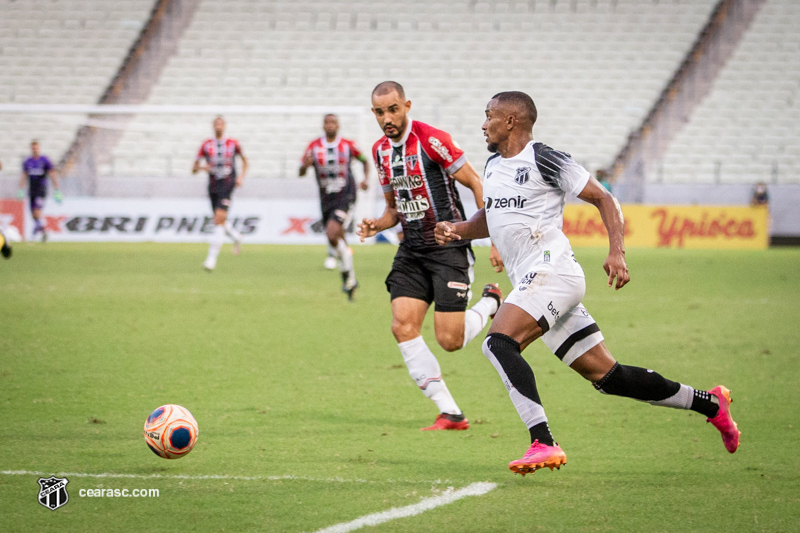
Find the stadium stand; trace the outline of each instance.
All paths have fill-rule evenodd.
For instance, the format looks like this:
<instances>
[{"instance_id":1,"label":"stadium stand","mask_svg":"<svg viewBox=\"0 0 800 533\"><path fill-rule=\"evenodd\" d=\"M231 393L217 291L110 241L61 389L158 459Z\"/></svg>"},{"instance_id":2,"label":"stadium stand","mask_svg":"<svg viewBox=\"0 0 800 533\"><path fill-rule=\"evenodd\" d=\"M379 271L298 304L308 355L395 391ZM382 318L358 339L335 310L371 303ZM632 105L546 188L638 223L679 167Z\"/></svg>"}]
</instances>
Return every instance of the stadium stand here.
<instances>
[{"instance_id":1,"label":"stadium stand","mask_svg":"<svg viewBox=\"0 0 800 533\"><path fill-rule=\"evenodd\" d=\"M115 74L153 6L153 0L94 0L90 1L70 0L0 0L0 103L33 104L95 104ZM65 115L32 115L8 114L2 116L2 130L0 134L0 155L4 163L4 171L18 173L17 159L28 155L30 139L39 138L44 151L56 162L71 143L82 117Z\"/></svg>"},{"instance_id":2,"label":"stadium stand","mask_svg":"<svg viewBox=\"0 0 800 533\"><path fill-rule=\"evenodd\" d=\"M760 180L776 183L800 183L800 30L800 4L793 0L769 0L761 9L749 30L744 36L729 63L716 80L711 93L689 118L685 127L671 144L662 162L650 176L650 181L708 183L753 183Z\"/></svg>"},{"instance_id":3,"label":"stadium stand","mask_svg":"<svg viewBox=\"0 0 800 533\"><path fill-rule=\"evenodd\" d=\"M386 78L403 82L414 105L412 116L447 129L461 143L476 166L482 166L487 154L480 131L485 103L496 91L518 88L532 93L541 111L536 136L554 146L566 148L591 169L607 164L642 118L685 55L716 2L712 0L587 0L418 2L288 1L259 2L232 0L224 2L203 1L182 40L177 54L169 61L147 104L266 105L361 105L367 114L371 87ZM108 172L118 175L185 175L201 139L210 133L211 116L195 117L138 116L114 151L114 165ZM320 132L321 117L287 112L284 116L228 116L229 133L241 140L251 161L253 178L294 176L298 158L307 142ZM381 134L368 115L362 144L367 146ZM360 129L355 117L342 117L343 133L352 135Z\"/></svg>"},{"instance_id":4,"label":"stadium stand","mask_svg":"<svg viewBox=\"0 0 800 533\"><path fill-rule=\"evenodd\" d=\"M357 137L365 149L381 134L368 112L370 90L379 81L392 78L404 84L414 104L412 116L449 130L479 168L487 156L480 130L486 100L497 91L518 88L532 93L540 110L536 139L569 151L591 171L609 164L654 103L704 26L718 0L540 0L376 1L200 0L196 14L145 103L156 105L287 105L285 114L228 115L228 134L240 139L251 162L252 178L293 177L304 145L320 131L321 117L292 111L292 106L360 106L362 116L342 115L343 134ZM799 141L800 40L798 4L792 0L768 0L714 85L711 95L701 103L648 178L651 183L749 183L759 180L781 183L800 182ZM37 0L25 1L0 0L0 103L95 104L114 75L154 5L154 0ZM210 134L210 115L138 115L128 126L100 175L160 178L187 176L200 141ZM53 159L61 158L84 116L4 115L0 135L0 155L6 164L3 173L16 172L14 159L26 153L28 139L38 136Z\"/></svg>"}]
</instances>

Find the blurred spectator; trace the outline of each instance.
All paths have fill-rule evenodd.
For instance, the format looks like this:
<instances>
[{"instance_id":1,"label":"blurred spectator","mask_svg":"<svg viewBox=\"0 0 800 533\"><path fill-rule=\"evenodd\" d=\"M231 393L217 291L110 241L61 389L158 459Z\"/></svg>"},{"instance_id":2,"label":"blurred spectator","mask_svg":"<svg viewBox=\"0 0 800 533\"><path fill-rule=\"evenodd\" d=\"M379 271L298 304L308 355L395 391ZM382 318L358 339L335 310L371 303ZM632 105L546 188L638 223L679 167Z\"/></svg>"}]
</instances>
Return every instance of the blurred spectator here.
<instances>
[{"instance_id":1,"label":"blurred spectator","mask_svg":"<svg viewBox=\"0 0 800 533\"><path fill-rule=\"evenodd\" d=\"M751 206L768 205L769 201L769 196L766 183L762 181L757 183L753 186L752 193L750 204Z\"/></svg>"},{"instance_id":2,"label":"blurred spectator","mask_svg":"<svg viewBox=\"0 0 800 533\"><path fill-rule=\"evenodd\" d=\"M609 180L609 176L608 171L599 168L596 172L596 178L601 185L608 191L613 193L612 186Z\"/></svg>"}]
</instances>

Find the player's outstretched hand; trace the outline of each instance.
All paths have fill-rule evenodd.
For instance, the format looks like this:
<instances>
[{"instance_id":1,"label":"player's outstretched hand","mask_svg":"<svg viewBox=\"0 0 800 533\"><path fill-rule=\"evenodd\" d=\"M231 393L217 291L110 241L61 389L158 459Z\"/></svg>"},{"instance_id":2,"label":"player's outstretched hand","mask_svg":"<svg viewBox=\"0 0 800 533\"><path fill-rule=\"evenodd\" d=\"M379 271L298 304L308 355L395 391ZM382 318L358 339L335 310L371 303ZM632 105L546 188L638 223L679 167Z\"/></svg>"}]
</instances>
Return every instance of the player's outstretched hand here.
<instances>
[{"instance_id":1,"label":"player's outstretched hand","mask_svg":"<svg viewBox=\"0 0 800 533\"><path fill-rule=\"evenodd\" d=\"M55 190L54 193L54 198L57 203L60 204L62 203L63 199L62 193L58 190Z\"/></svg>"},{"instance_id":2,"label":"player's outstretched hand","mask_svg":"<svg viewBox=\"0 0 800 533\"><path fill-rule=\"evenodd\" d=\"M492 243L490 253L490 261L495 271L499 273L503 271L504 267L504 264L500 254L494 244Z\"/></svg>"},{"instance_id":3,"label":"player's outstretched hand","mask_svg":"<svg viewBox=\"0 0 800 533\"><path fill-rule=\"evenodd\" d=\"M360 224L358 224L358 229L357 234L360 238L360 242L364 242L366 238L372 237L378 233L376 227L377 219L368 219L364 218Z\"/></svg>"},{"instance_id":4,"label":"player's outstretched hand","mask_svg":"<svg viewBox=\"0 0 800 533\"><path fill-rule=\"evenodd\" d=\"M624 251L620 253L610 253L604 263L603 268L609 277L608 282L608 287L613 287L616 278L615 290L618 290L624 286L630 281L630 277L624 255Z\"/></svg>"},{"instance_id":5,"label":"player's outstretched hand","mask_svg":"<svg viewBox=\"0 0 800 533\"><path fill-rule=\"evenodd\" d=\"M436 241L439 245L446 245L455 240L461 240L461 236L455 232L455 227L453 223L446 221L442 221L437 224L434 230L434 234Z\"/></svg>"}]
</instances>

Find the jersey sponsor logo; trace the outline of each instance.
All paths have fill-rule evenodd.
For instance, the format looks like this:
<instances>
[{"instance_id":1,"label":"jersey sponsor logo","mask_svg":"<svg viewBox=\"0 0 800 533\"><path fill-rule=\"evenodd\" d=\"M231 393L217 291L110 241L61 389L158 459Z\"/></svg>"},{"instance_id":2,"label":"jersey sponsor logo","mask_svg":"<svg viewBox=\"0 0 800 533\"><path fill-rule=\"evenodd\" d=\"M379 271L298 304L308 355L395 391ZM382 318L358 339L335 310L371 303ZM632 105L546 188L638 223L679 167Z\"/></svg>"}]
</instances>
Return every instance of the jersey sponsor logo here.
<instances>
[{"instance_id":1,"label":"jersey sponsor logo","mask_svg":"<svg viewBox=\"0 0 800 533\"><path fill-rule=\"evenodd\" d=\"M452 156L450 154L448 149L444 146L440 140L435 137L431 136L428 140L432 148L445 160L449 163L453 162Z\"/></svg>"},{"instance_id":2,"label":"jersey sponsor logo","mask_svg":"<svg viewBox=\"0 0 800 533\"><path fill-rule=\"evenodd\" d=\"M485 177L486 181L487 180L491 177L492 173L493 172L489 172Z\"/></svg>"},{"instance_id":3,"label":"jersey sponsor logo","mask_svg":"<svg viewBox=\"0 0 800 533\"><path fill-rule=\"evenodd\" d=\"M415 221L424 218L426 211L431 207L428 199L418 195L415 199L409 200L399 199L397 202L397 209L399 213L403 214L407 221Z\"/></svg>"},{"instance_id":4,"label":"jersey sponsor logo","mask_svg":"<svg viewBox=\"0 0 800 533\"><path fill-rule=\"evenodd\" d=\"M333 194L337 193L341 191L346 187L347 183L346 178L342 177L327 177L319 180L320 186L322 188L325 190L326 194Z\"/></svg>"},{"instance_id":5,"label":"jersey sponsor logo","mask_svg":"<svg viewBox=\"0 0 800 533\"><path fill-rule=\"evenodd\" d=\"M451 281L447 284L448 288L450 288L460 290L466 290L470 287L467 284L459 282Z\"/></svg>"},{"instance_id":6,"label":"jersey sponsor logo","mask_svg":"<svg viewBox=\"0 0 800 533\"><path fill-rule=\"evenodd\" d=\"M391 164L392 168L401 167L404 165L403 160L400 155L396 155L395 158Z\"/></svg>"},{"instance_id":7,"label":"jersey sponsor logo","mask_svg":"<svg viewBox=\"0 0 800 533\"><path fill-rule=\"evenodd\" d=\"M511 198L485 198L485 208L488 212L489 209L516 208L523 209L527 200L527 199L526 199L519 196Z\"/></svg>"},{"instance_id":8,"label":"jersey sponsor logo","mask_svg":"<svg viewBox=\"0 0 800 533\"><path fill-rule=\"evenodd\" d=\"M522 185L528 182L530 178L530 173L531 167L521 167L516 169L516 174L514 180L517 184Z\"/></svg>"},{"instance_id":9,"label":"jersey sponsor logo","mask_svg":"<svg viewBox=\"0 0 800 533\"><path fill-rule=\"evenodd\" d=\"M402 175L393 177L389 180L395 190L411 190L422 186L423 182L422 177L418 175Z\"/></svg>"}]
</instances>

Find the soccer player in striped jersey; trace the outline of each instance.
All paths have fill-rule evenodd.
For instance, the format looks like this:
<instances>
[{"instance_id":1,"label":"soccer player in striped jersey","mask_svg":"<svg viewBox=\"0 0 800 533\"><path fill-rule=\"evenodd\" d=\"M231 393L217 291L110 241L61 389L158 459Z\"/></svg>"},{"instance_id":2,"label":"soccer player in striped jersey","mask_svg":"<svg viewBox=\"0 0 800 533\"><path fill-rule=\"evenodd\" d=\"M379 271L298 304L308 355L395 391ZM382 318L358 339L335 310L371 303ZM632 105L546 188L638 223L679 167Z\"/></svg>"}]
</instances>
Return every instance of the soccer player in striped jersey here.
<instances>
[{"instance_id":1,"label":"soccer player in striped jersey","mask_svg":"<svg viewBox=\"0 0 800 533\"><path fill-rule=\"evenodd\" d=\"M363 164L364 179L358 186L363 190L368 189L369 164L365 155L359 150L354 141L340 137L338 117L333 114L326 114L323 121L324 136L316 139L309 144L303 156L299 170L299 176L304 176L310 166L314 168L319 190L323 224L329 244L329 252L338 262L343 282L342 289L351 301L358 286L353 265L353 254L345 239L345 228L351 220L352 210L356 200L356 186L352 168L352 160L357 160Z\"/></svg>"},{"instance_id":2,"label":"soccer player in striped jersey","mask_svg":"<svg viewBox=\"0 0 800 533\"><path fill-rule=\"evenodd\" d=\"M392 331L411 376L426 396L436 404L440 412L433 425L424 430L465 430L470 425L446 386L438 361L421 336L422 323L430 306L434 302L434 328L437 341L445 351L454 351L462 348L481 332L502 301L502 296L496 283L486 285L479 301L469 310L474 258L469 242L464 240L449 248L438 247L433 233L436 223L443 220L460 221L466 218L455 182L470 189L479 208L483 206L481 179L462 151L447 133L407 117L411 104L399 83L388 81L377 85L372 94L372 111L385 135L373 146L373 154L386 204L382 217L362 220L359 232L362 240L401 223L404 235L385 283L391 297Z\"/></svg>"},{"instance_id":3,"label":"soccer player in striped jersey","mask_svg":"<svg viewBox=\"0 0 800 533\"><path fill-rule=\"evenodd\" d=\"M22 172L19 184L18 199L23 200L25 193L24 188L27 181L28 188L29 204L34 223L33 237L40 233L42 242L47 240L46 227L42 219L42 212L47 194L47 183L48 179L52 182L54 189L54 199L60 204L62 197L59 188L59 181L54 167L48 158L40 152L40 143L34 139L31 143L31 156L24 161L22 167Z\"/></svg>"},{"instance_id":4,"label":"soccer player in striped jersey","mask_svg":"<svg viewBox=\"0 0 800 533\"><path fill-rule=\"evenodd\" d=\"M440 244L459 243L461 239L491 237L499 250L514 289L499 308L483 346L483 351L500 375L519 414L529 431L532 444L523 457L508 464L512 471L523 475L543 467L558 468L566 462L566 454L554 441L537 389L533 371L520 352L539 337L556 356L591 383L601 393L631 398L655 405L695 411L704 415L720 432L727 451L734 454L738 446L740 433L730 414L730 390L720 385L706 392L667 379L652 370L620 364L613 358L595 321L581 303L585 290L584 273L574 257L569 241L562 231L564 202L567 195L573 195L597 207L608 233L610 249L603 266L608 276L608 286L622 289L630 279L625 257L623 215L617 200L568 154L534 141L532 129L538 115L533 100L525 93L513 91L496 94L488 103L483 128L489 150L495 154L487 162L484 174L485 207L467 221L438 223L435 236Z\"/></svg>"},{"instance_id":5,"label":"soccer player in striped jersey","mask_svg":"<svg viewBox=\"0 0 800 533\"><path fill-rule=\"evenodd\" d=\"M222 117L216 117L213 122L214 138L203 142L196 157L192 170L193 175L202 170L208 173L209 179L208 191L213 210L215 227L213 232L207 257L203 264L204 268L210 272L214 270L218 256L223 245L226 233L234 241L233 254L239 255L242 236L227 219L227 213L230 206L231 198L234 188L242 186L248 167L248 162L242 151L240 143L236 140L224 136L226 123ZM242 171L237 176L236 163L237 156L242 160Z\"/></svg>"}]
</instances>

